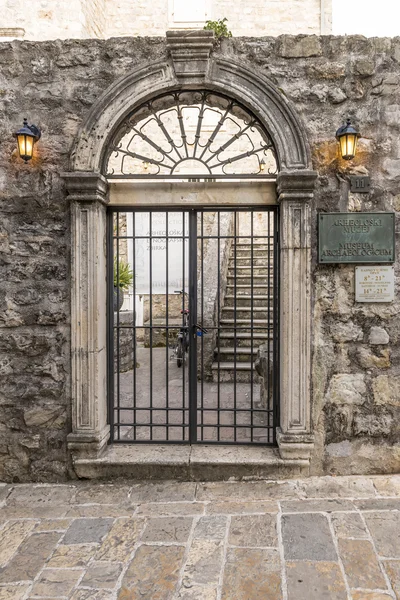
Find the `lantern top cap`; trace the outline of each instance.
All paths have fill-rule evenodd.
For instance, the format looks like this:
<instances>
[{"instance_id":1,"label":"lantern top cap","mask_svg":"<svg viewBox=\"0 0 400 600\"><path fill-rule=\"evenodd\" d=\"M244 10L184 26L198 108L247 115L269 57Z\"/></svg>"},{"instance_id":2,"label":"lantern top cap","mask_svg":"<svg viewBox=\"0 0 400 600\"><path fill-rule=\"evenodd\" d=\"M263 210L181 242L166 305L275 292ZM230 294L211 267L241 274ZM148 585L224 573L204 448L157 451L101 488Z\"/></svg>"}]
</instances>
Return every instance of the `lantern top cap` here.
<instances>
[{"instance_id":1,"label":"lantern top cap","mask_svg":"<svg viewBox=\"0 0 400 600\"><path fill-rule=\"evenodd\" d=\"M35 141L39 140L41 136L41 132L39 128L32 124L28 126L28 122L26 118L24 118L22 128L17 131L14 135L16 137L22 135L26 135L34 137Z\"/></svg>"},{"instance_id":2,"label":"lantern top cap","mask_svg":"<svg viewBox=\"0 0 400 600\"><path fill-rule=\"evenodd\" d=\"M346 125L342 125L337 131L336 134L336 138L338 139L343 136L346 135L350 134L351 135L355 135L359 138L361 135L351 124L351 120L347 119Z\"/></svg>"}]
</instances>

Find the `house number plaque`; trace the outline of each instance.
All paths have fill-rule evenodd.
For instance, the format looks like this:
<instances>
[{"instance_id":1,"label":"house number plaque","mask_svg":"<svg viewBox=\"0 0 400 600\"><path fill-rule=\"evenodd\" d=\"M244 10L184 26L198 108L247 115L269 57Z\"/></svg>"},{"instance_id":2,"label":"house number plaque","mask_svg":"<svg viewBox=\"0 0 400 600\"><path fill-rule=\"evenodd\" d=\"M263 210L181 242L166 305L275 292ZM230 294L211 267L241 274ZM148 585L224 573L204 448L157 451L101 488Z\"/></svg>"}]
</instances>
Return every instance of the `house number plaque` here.
<instances>
[{"instance_id":1,"label":"house number plaque","mask_svg":"<svg viewBox=\"0 0 400 600\"><path fill-rule=\"evenodd\" d=\"M395 233L394 228L395 222L394 213L319 213L319 263L393 263L395 258Z\"/></svg>"},{"instance_id":2,"label":"house number plaque","mask_svg":"<svg viewBox=\"0 0 400 600\"><path fill-rule=\"evenodd\" d=\"M356 302L392 302L394 299L394 266L378 266L376 267L355 267L355 298Z\"/></svg>"}]
</instances>

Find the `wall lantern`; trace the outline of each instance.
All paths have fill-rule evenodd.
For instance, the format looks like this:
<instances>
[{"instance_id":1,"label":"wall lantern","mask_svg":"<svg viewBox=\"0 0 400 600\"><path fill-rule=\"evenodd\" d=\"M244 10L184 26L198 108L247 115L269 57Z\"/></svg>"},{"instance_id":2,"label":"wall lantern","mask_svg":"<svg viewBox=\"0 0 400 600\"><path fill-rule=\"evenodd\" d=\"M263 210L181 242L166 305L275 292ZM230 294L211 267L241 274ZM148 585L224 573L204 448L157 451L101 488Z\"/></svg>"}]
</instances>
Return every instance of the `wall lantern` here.
<instances>
[{"instance_id":1,"label":"wall lantern","mask_svg":"<svg viewBox=\"0 0 400 600\"><path fill-rule=\"evenodd\" d=\"M260 165L260 171L263 172L264 172L266 164L264 160L265 159L261 159L260 163L259 167Z\"/></svg>"},{"instance_id":2,"label":"wall lantern","mask_svg":"<svg viewBox=\"0 0 400 600\"><path fill-rule=\"evenodd\" d=\"M338 129L336 133L336 137L339 143L340 147L341 155L344 160L350 160L354 158L357 150L357 144L360 134L351 124L350 119L347 119L347 123Z\"/></svg>"},{"instance_id":3,"label":"wall lantern","mask_svg":"<svg viewBox=\"0 0 400 600\"><path fill-rule=\"evenodd\" d=\"M23 127L14 134L17 139L18 150L21 158L27 163L32 158L33 154L33 147L35 143L39 140L41 136L41 132L39 128L34 125L28 125L27 119L24 117Z\"/></svg>"}]
</instances>

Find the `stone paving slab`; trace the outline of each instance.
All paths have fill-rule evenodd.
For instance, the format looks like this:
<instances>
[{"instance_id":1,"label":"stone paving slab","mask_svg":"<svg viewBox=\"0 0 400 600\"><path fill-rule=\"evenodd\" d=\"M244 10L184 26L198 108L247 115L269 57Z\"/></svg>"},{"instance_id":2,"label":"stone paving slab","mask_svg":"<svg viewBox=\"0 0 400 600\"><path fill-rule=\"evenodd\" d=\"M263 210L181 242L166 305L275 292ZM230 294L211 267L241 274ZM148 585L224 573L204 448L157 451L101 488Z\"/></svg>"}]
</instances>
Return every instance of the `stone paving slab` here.
<instances>
[{"instance_id":1,"label":"stone paving slab","mask_svg":"<svg viewBox=\"0 0 400 600\"><path fill-rule=\"evenodd\" d=\"M286 481L216 482L82 482L52 485L29 484L0 486L0 600L243 600L400 600L400 476L328 477Z\"/></svg>"}]
</instances>

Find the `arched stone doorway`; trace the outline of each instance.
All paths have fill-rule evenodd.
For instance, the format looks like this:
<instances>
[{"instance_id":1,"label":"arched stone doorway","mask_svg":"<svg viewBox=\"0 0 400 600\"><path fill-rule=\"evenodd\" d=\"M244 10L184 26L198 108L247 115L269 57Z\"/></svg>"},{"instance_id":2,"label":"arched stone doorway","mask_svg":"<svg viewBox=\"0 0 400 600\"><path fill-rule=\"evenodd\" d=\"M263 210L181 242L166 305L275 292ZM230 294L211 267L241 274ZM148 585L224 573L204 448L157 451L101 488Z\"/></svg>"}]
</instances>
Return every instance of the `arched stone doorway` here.
<instances>
[{"instance_id":1,"label":"arched stone doorway","mask_svg":"<svg viewBox=\"0 0 400 600\"><path fill-rule=\"evenodd\" d=\"M196 89L211 90L237 100L253 114L263 125L273 141L280 167L276 182L276 196L280 209L280 337L281 353L280 376L280 426L277 432L277 440L282 459L308 464L313 445L310 412L310 202L317 173L312 171L307 141L298 119L284 96L275 89L268 80L253 73L250 66L236 64L212 53L213 41L211 32L195 32L182 38L181 33L171 32L167 35L169 55L167 60L136 71L113 86L93 106L81 130L71 157L71 172L64 175L72 206L72 382L73 430L69 437L69 447L73 454L78 474L85 473L85 463L103 452L110 435L107 417L106 290L106 207L109 202L109 184L102 170L113 135L126 116L154 96L174 90Z\"/></svg>"}]
</instances>

